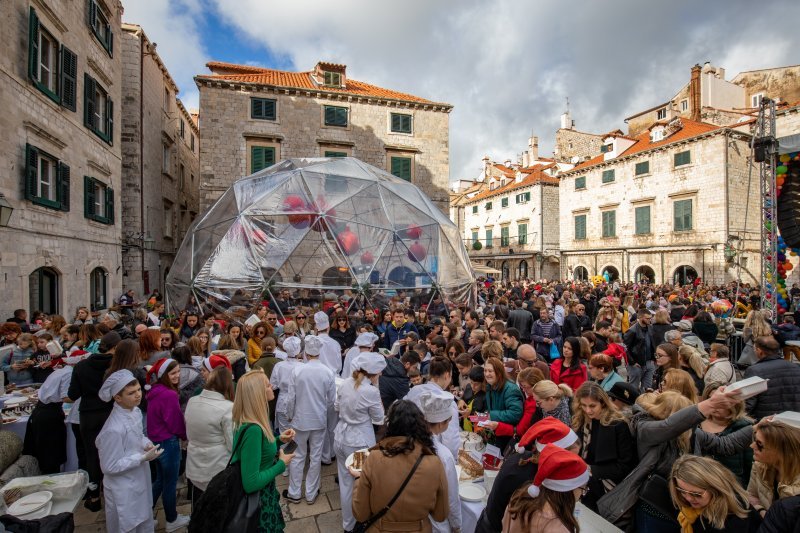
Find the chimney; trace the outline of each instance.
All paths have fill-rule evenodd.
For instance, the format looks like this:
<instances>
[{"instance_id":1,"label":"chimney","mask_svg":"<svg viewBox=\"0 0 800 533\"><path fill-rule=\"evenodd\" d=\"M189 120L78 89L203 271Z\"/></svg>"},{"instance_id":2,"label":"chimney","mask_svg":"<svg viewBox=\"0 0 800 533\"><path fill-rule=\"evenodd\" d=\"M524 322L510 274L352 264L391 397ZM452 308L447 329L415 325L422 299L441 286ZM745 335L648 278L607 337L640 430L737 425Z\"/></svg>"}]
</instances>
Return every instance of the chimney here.
<instances>
[{"instance_id":1,"label":"chimney","mask_svg":"<svg viewBox=\"0 0 800 533\"><path fill-rule=\"evenodd\" d=\"M511 168L511 159L506 159L504 162L504 166L508 168Z\"/></svg>"},{"instance_id":2,"label":"chimney","mask_svg":"<svg viewBox=\"0 0 800 533\"><path fill-rule=\"evenodd\" d=\"M532 136L529 140L529 158L531 163L534 161L538 161L539 156L538 147L538 136Z\"/></svg>"},{"instance_id":3,"label":"chimney","mask_svg":"<svg viewBox=\"0 0 800 533\"><path fill-rule=\"evenodd\" d=\"M490 159L487 154L482 160L484 164L484 182L488 182L488 180L490 176L490 171L489 169L491 160Z\"/></svg>"},{"instance_id":4,"label":"chimney","mask_svg":"<svg viewBox=\"0 0 800 533\"><path fill-rule=\"evenodd\" d=\"M573 129L574 125L574 121L572 121L571 116L569 111L567 111L561 115L561 129Z\"/></svg>"},{"instance_id":5,"label":"chimney","mask_svg":"<svg viewBox=\"0 0 800 533\"><path fill-rule=\"evenodd\" d=\"M701 79L700 81L701 68L699 64L697 64L691 68L691 74L689 88L689 98L691 109L690 119L694 121L700 121L701 103Z\"/></svg>"}]
</instances>

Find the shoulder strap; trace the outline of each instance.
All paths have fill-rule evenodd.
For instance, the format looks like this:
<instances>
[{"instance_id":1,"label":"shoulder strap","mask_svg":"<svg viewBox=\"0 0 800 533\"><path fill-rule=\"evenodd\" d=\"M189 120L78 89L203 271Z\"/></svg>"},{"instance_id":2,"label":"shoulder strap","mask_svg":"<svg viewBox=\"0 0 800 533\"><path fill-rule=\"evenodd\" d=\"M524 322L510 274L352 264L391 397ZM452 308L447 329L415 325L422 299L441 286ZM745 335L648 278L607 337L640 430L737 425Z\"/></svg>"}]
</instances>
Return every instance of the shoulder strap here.
<instances>
[{"instance_id":1,"label":"shoulder strap","mask_svg":"<svg viewBox=\"0 0 800 533\"><path fill-rule=\"evenodd\" d=\"M367 530L376 522L382 518L390 509L402 493L420 464L424 456L425 455L421 453L407 476L401 485L398 490L385 507L369 518L364 524L365 528L363 529Z\"/></svg>"},{"instance_id":2,"label":"shoulder strap","mask_svg":"<svg viewBox=\"0 0 800 533\"><path fill-rule=\"evenodd\" d=\"M237 441L228 463L229 467L232 463L233 459L240 447L244 439L244 436L246 432L250 427L256 424L246 424L242 426L243 428Z\"/></svg>"}]
</instances>

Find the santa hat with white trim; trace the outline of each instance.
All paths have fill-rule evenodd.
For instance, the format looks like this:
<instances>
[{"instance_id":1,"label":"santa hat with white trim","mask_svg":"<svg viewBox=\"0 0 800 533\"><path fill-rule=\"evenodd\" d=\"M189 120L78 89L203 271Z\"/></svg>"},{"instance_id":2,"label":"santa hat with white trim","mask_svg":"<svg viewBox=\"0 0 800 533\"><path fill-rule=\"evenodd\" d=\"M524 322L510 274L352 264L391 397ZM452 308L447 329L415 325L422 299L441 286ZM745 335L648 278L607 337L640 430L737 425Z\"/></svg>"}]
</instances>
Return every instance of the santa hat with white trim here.
<instances>
[{"instance_id":1,"label":"santa hat with white trim","mask_svg":"<svg viewBox=\"0 0 800 533\"><path fill-rule=\"evenodd\" d=\"M517 452L520 453L531 444L535 442L536 449L541 452L546 444L552 444L560 448L564 449L574 444L577 440L577 435L565 424L559 420L553 417L547 417L532 425L525 433L520 440L519 444L515 447Z\"/></svg>"},{"instance_id":2,"label":"santa hat with white trim","mask_svg":"<svg viewBox=\"0 0 800 533\"><path fill-rule=\"evenodd\" d=\"M171 362L176 360L169 358L162 358L157 361L147 370L146 379L147 384L145 386L146 391L151 389L151 384L161 378L167 370ZM154 375L156 379L152 379Z\"/></svg>"},{"instance_id":3,"label":"santa hat with white trim","mask_svg":"<svg viewBox=\"0 0 800 533\"><path fill-rule=\"evenodd\" d=\"M225 366L228 370L232 370L232 366L228 358L222 355L212 355L203 360L203 365L210 373L215 368L221 366Z\"/></svg>"},{"instance_id":4,"label":"santa hat with white trim","mask_svg":"<svg viewBox=\"0 0 800 533\"><path fill-rule=\"evenodd\" d=\"M589 469L583 459L574 453L553 445L546 445L540 453L537 472L532 483L527 490L528 494L535 499L540 493L540 486L558 492L569 492L587 484L590 478Z\"/></svg>"}]
</instances>

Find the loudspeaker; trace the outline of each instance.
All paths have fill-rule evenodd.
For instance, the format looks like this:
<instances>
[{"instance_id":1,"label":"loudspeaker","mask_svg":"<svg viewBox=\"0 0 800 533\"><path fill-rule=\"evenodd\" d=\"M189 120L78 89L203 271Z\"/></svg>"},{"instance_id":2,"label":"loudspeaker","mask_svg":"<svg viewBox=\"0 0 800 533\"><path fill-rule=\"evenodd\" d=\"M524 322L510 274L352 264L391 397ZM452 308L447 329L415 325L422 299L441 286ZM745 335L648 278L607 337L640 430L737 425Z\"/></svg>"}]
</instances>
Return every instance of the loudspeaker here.
<instances>
[{"instance_id":1,"label":"loudspeaker","mask_svg":"<svg viewBox=\"0 0 800 533\"><path fill-rule=\"evenodd\" d=\"M793 161L789 163L789 170L787 174L778 199L777 210L778 227L786 245L790 248L795 248L800 247L800 164Z\"/></svg>"}]
</instances>

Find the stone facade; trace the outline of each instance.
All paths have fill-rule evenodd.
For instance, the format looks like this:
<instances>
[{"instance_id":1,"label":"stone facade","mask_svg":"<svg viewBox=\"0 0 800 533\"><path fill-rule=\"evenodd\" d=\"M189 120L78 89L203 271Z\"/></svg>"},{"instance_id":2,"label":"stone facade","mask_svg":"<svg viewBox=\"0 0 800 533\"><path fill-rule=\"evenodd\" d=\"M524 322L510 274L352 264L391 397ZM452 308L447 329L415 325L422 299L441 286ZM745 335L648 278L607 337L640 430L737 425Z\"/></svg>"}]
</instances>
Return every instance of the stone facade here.
<instances>
[{"instance_id":1,"label":"stone facade","mask_svg":"<svg viewBox=\"0 0 800 533\"><path fill-rule=\"evenodd\" d=\"M449 199L449 114L453 106L412 98L350 94L348 84L357 82L346 81L342 70L343 87L332 90L321 84L309 83L312 73L284 73L267 69L242 68L253 72L252 76L199 75L195 79L200 91L200 105L203 123L207 126L201 147L200 198L201 209L207 209L236 180L252 173L252 147L274 148L274 161L290 158L323 157L327 151L355 157L371 165L391 171L391 157L411 158L411 181L420 188L447 214ZM275 100L275 116L273 120L253 119L251 112L251 98ZM325 126L324 106L346 107L348 120L346 127ZM291 87L259 81L259 77L276 74L299 78L314 88ZM392 133L390 126L392 113L412 115L412 133Z\"/></svg>"},{"instance_id":2,"label":"stone facade","mask_svg":"<svg viewBox=\"0 0 800 533\"><path fill-rule=\"evenodd\" d=\"M602 142L602 136L578 131L573 128L561 128L556 132L554 156L556 161L575 164L591 157L599 153Z\"/></svg>"},{"instance_id":3,"label":"stone facade","mask_svg":"<svg viewBox=\"0 0 800 533\"><path fill-rule=\"evenodd\" d=\"M117 46L121 31L121 3L111 0L66 3L37 0L10 0L0 3L0 15L4 28L0 35L4 51L0 59L0 105L4 110L0 123L2 129L0 165L0 191L14 208L9 226L0 228L0 290L4 296L0 305L0 320L9 316L17 308L63 314L69 321L78 306L107 307L122 291L120 232L123 222L120 216L121 152L120 147L121 61ZM90 16L97 22L93 28L88 23Z\"/></svg>"},{"instance_id":4,"label":"stone facade","mask_svg":"<svg viewBox=\"0 0 800 533\"><path fill-rule=\"evenodd\" d=\"M759 189L756 168L748 192L749 152L749 135L725 128L707 129L704 133L660 144L651 149L630 150L631 155L623 155L581 166L560 175L560 209L562 276L581 278L608 273L625 281L647 277L656 283L670 283L677 278L699 276L708 283L724 283L736 279L739 264L743 282L758 283L760 278L759 239ZM688 228L679 227L676 218L681 213L686 214L687 204L690 208ZM676 165L676 154L689 152L690 163ZM603 172L614 170L614 179L603 184ZM743 242L741 255L730 254ZM747 220L743 219L749 197L750 201ZM576 188L576 180L584 180L585 186ZM650 169L641 173L645 161ZM637 208L641 220L637 226ZM687 224L684 216L679 224ZM609 226L612 216L614 229Z\"/></svg>"},{"instance_id":5,"label":"stone facade","mask_svg":"<svg viewBox=\"0 0 800 533\"><path fill-rule=\"evenodd\" d=\"M199 160L200 140L198 124L177 97L178 88L142 28L136 25L124 24L120 42L124 73L122 131L123 233L123 281L126 288L133 288L139 296L159 287L163 294L166 275L189 226L199 212Z\"/></svg>"}]
</instances>

